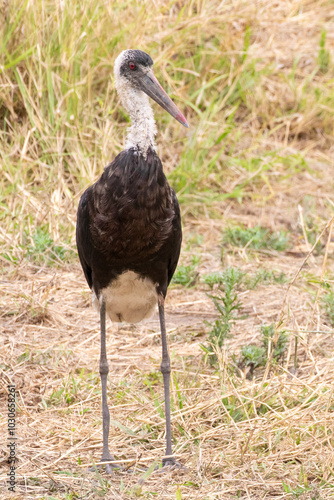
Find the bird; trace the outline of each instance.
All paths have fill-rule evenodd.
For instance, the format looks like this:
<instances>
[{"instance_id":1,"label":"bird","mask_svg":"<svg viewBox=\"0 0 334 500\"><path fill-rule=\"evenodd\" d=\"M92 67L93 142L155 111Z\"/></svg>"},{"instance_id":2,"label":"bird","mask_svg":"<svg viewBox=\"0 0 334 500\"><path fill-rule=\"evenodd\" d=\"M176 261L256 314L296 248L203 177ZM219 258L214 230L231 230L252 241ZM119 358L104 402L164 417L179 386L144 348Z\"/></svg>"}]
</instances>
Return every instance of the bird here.
<instances>
[{"instance_id":1,"label":"bird","mask_svg":"<svg viewBox=\"0 0 334 500\"><path fill-rule=\"evenodd\" d=\"M162 360L160 368L163 376L165 405L166 450L161 467L180 466L173 454L170 407L170 360L168 352L164 307L166 294L177 265L181 249L182 235L180 210L176 195L166 179L161 162L156 150L155 137L157 129L149 97L157 103L181 124L188 128L187 120L162 87L153 72L153 60L147 53L137 49L127 49L120 53L114 64L115 85L122 104L130 116L131 125L128 129L125 147L105 169L100 178L83 193L79 202L77 214L76 237L79 259L87 282L92 292L92 301L100 316L101 345L99 370L102 390L102 411L103 443L102 456L98 466L105 467L106 473L111 473L115 465L115 458L110 452L108 443L110 416L107 400L107 376L109 372L106 351L106 315L114 322L137 323L151 316L158 306L162 348Z\"/></svg>"}]
</instances>

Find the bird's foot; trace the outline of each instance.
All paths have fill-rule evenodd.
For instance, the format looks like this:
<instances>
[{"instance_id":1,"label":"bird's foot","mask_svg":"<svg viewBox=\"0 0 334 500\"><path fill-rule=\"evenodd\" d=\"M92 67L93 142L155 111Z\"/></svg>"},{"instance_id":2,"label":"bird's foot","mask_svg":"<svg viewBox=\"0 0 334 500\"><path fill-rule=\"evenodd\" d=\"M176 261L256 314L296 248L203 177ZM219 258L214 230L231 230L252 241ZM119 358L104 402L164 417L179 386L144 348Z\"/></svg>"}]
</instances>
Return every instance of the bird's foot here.
<instances>
[{"instance_id":1,"label":"bird's foot","mask_svg":"<svg viewBox=\"0 0 334 500\"><path fill-rule=\"evenodd\" d=\"M117 462L116 464L116 459L111 455L107 456L109 457L102 457L100 461L100 463L89 468L89 472L90 471L94 472L97 469L101 469L105 468L106 473L109 474L113 474L114 469L115 470L122 470L122 468ZM113 463L108 463L110 462L115 462ZM102 462L106 462L107 463L102 463Z\"/></svg>"},{"instance_id":2,"label":"bird's foot","mask_svg":"<svg viewBox=\"0 0 334 500\"><path fill-rule=\"evenodd\" d=\"M178 469L183 471L185 472L189 470L189 469L178 462L173 456L170 456L162 459L162 468L158 470L161 472L165 472L174 470Z\"/></svg>"}]
</instances>

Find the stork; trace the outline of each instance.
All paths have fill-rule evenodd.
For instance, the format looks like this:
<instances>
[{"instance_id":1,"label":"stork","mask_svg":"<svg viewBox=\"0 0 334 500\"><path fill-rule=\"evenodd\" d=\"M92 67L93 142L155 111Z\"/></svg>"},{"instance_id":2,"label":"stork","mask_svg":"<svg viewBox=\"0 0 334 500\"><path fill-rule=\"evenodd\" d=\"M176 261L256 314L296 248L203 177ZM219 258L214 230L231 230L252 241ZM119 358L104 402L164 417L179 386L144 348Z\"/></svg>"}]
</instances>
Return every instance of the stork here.
<instances>
[{"instance_id":1,"label":"stork","mask_svg":"<svg viewBox=\"0 0 334 500\"><path fill-rule=\"evenodd\" d=\"M105 169L100 178L82 194L78 208L76 233L78 253L84 274L93 296L93 302L100 314L101 345L99 369L102 389L103 447L101 460L108 474L112 472L114 458L110 452L108 443L110 416L107 401L107 375L109 371L106 353L106 313L112 321L136 323L151 316L158 304L162 343L162 358L161 369L164 385L166 433L166 452L162 462L163 467L177 465L172 449L170 406L170 361L167 344L164 309L164 300L179 258L182 237L180 211L175 192L169 185L163 171L162 163L157 154L155 143L156 127L152 109L149 102L148 95L185 127L189 126L185 118L160 85L152 70L153 62L150 56L141 50L125 50L117 57L114 67L116 89L124 107L131 117L131 126L128 130L125 148Z\"/></svg>"}]
</instances>

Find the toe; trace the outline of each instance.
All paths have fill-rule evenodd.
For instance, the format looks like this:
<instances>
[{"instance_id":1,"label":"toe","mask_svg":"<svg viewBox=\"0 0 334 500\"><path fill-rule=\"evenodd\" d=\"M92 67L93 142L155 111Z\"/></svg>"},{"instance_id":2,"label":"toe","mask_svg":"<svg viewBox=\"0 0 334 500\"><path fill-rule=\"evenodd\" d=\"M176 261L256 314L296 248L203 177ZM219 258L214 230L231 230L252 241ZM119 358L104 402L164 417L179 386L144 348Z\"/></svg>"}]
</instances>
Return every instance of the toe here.
<instances>
[{"instance_id":1,"label":"toe","mask_svg":"<svg viewBox=\"0 0 334 500\"><path fill-rule=\"evenodd\" d=\"M117 463L116 464L116 459L112 456L108 457L110 458L101 458L100 462L98 464L94 465L88 469L88 470L92 472L96 471L96 469L102 469L104 468L107 474L112 474L115 470L119 470L123 468ZM107 463L110 461L115 461L115 463ZM105 463L102 462L107 462Z\"/></svg>"},{"instance_id":2,"label":"toe","mask_svg":"<svg viewBox=\"0 0 334 500\"><path fill-rule=\"evenodd\" d=\"M188 469L177 461L174 457L170 457L163 459L161 472L162 470L162 472L167 469L172 470L176 469L180 469L183 471L187 471Z\"/></svg>"}]
</instances>

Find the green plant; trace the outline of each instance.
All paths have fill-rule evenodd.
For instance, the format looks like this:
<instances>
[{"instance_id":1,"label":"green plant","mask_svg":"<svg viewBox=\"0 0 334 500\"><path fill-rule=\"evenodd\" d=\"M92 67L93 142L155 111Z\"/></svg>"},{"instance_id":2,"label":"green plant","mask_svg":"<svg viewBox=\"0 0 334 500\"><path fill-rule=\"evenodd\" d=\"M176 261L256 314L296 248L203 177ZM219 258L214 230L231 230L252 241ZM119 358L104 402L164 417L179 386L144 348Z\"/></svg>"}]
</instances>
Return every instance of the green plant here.
<instances>
[{"instance_id":1,"label":"green plant","mask_svg":"<svg viewBox=\"0 0 334 500\"><path fill-rule=\"evenodd\" d=\"M186 266L181 265L177 267L177 269L173 277L172 282L174 284L178 284L182 285L186 287L190 287L195 285L198 279L199 274L197 271L197 267L201 258L197 256L192 256L191 260L191 264Z\"/></svg>"},{"instance_id":2,"label":"green plant","mask_svg":"<svg viewBox=\"0 0 334 500\"><path fill-rule=\"evenodd\" d=\"M284 272L276 273L274 271L261 268L256 271L255 275L246 276L244 280L245 286L250 289L255 289L258 285L263 284L268 284L272 283L283 284L287 282L288 278Z\"/></svg>"},{"instance_id":3,"label":"green plant","mask_svg":"<svg viewBox=\"0 0 334 500\"><path fill-rule=\"evenodd\" d=\"M249 289L255 289L258 285L263 284L270 284L272 283L283 284L287 282L288 278L284 272L277 272L270 270L259 268L254 275L248 275L244 272L241 282ZM212 291L214 285L218 285L218 287L224 283L225 277L224 271L219 271L211 273L202 275L201 282L209 286Z\"/></svg>"},{"instance_id":4,"label":"green plant","mask_svg":"<svg viewBox=\"0 0 334 500\"><path fill-rule=\"evenodd\" d=\"M225 277L224 272L215 272L204 275L201 276L201 282L202 282L210 287L212 291L215 284L219 286L223 284L225 279Z\"/></svg>"},{"instance_id":5,"label":"green plant","mask_svg":"<svg viewBox=\"0 0 334 500\"><path fill-rule=\"evenodd\" d=\"M241 303L238 298L237 291L236 291L242 279L243 274L238 268L229 267L221 274L222 284L225 290L220 290L220 295L208 295L212 300L219 314L218 319L213 323L206 323L211 327L211 331L209 333L209 343L205 346L201 344L201 347L208 356L210 364L215 364L217 361L217 356L215 351L221 349L226 339L231 337L230 331L237 319L243 319L241 318L237 318L236 313L241 307Z\"/></svg>"},{"instance_id":6,"label":"green plant","mask_svg":"<svg viewBox=\"0 0 334 500\"><path fill-rule=\"evenodd\" d=\"M268 359L268 353L269 341L272 342L273 355L272 359L276 362L279 362L284 356L288 339L286 334L283 330L279 332L276 343L273 346L274 333L275 333L273 324L269 325L261 325L261 345L259 346L254 344L244 345L241 350L239 365L250 367L249 375L250 379L252 377L256 368L265 365Z\"/></svg>"},{"instance_id":7,"label":"green plant","mask_svg":"<svg viewBox=\"0 0 334 500\"><path fill-rule=\"evenodd\" d=\"M243 226L238 226L233 228L229 228L224 231L223 236L222 243L238 247L245 247L258 250L261 249L270 249L278 251L283 251L288 248L289 242L288 234L283 231L271 232L267 229L259 225L252 228L247 228Z\"/></svg>"},{"instance_id":8,"label":"green plant","mask_svg":"<svg viewBox=\"0 0 334 500\"><path fill-rule=\"evenodd\" d=\"M193 232L191 232L186 236L185 241L186 239L186 250L189 251L190 251L192 247L199 247L203 242L203 237L201 234L197 234Z\"/></svg>"},{"instance_id":9,"label":"green plant","mask_svg":"<svg viewBox=\"0 0 334 500\"><path fill-rule=\"evenodd\" d=\"M254 376L253 375L254 369L265 364L265 351L263 347L258 346L254 344L250 344L242 346L241 355L241 363L246 366L250 368L250 377Z\"/></svg>"},{"instance_id":10,"label":"green plant","mask_svg":"<svg viewBox=\"0 0 334 500\"><path fill-rule=\"evenodd\" d=\"M333 291L329 291L326 295L323 296L322 300L322 304L325 310L327 316L330 322L331 326L334 326L334 295Z\"/></svg>"},{"instance_id":11,"label":"green plant","mask_svg":"<svg viewBox=\"0 0 334 500\"><path fill-rule=\"evenodd\" d=\"M277 361L277 362L281 360L284 356L286 350L286 346L288 339L286 332L283 330L278 333L277 339L275 343L273 342L275 333L274 324L269 325L261 325L262 344L264 349L266 353L268 353L269 343L271 340L271 349L273 349L273 360Z\"/></svg>"},{"instance_id":12,"label":"green plant","mask_svg":"<svg viewBox=\"0 0 334 500\"><path fill-rule=\"evenodd\" d=\"M319 217L315 214L314 200L306 198L305 203L305 210L306 214L304 218L304 226L307 240L310 246L313 246L315 242L316 242L321 231L321 221ZM324 243L320 240L317 244L313 252L314 256L320 254L324 247ZM301 226L298 231L302 235L303 239L305 238Z\"/></svg>"},{"instance_id":13,"label":"green plant","mask_svg":"<svg viewBox=\"0 0 334 500\"><path fill-rule=\"evenodd\" d=\"M320 70L323 73L327 73L329 68L330 60L330 52L325 48L326 44L326 41L327 33L326 29L323 29L321 33L320 41L319 43L318 62Z\"/></svg>"},{"instance_id":14,"label":"green plant","mask_svg":"<svg viewBox=\"0 0 334 500\"><path fill-rule=\"evenodd\" d=\"M38 227L33 235L29 238L31 242L27 246L25 255L36 264L40 265L44 264L51 265L58 262L63 262L68 259L70 255L74 253L73 251L62 245L56 245L48 230L48 227Z\"/></svg>"}]
</instances>

